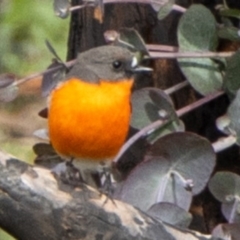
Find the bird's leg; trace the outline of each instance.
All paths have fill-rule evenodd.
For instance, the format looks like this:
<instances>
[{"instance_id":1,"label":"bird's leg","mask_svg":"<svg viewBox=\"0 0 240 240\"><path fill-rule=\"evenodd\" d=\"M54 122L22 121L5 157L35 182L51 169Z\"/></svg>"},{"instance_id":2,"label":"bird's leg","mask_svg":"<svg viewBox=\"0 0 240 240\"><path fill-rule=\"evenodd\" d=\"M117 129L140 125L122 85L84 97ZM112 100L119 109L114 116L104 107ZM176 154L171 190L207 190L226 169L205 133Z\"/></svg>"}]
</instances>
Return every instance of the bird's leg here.
<instances>
[{"instance_id":1,"label":"bird's leg","mask_svg":"<svg viewBox=\"0 0 240 240\"><path fill-rule=\"evenodd\" d=\"M75 186L80 186L82 187L85 182L84 181L82 177L82 175L79 169L76 168L73 164L73 158L72 158L69 160L65 161L65 162L58 165L52 169L52 173L57 177L64 183L69 184Z\"/></svg>"},{"instance_id":2,"label":"bird's leg","mask_svg":"<svg viewBox=\"0 0 240 240\"><path fill-rule=\"evenodd\" d=\"M74 166L73 162L74 158L71 158L70 160L66 162L66 171L65 176L64 176L67 181L67 183L68 183L75 186L80 184L81 186L84 182L85 183L82 176L81 171Z\"/></svg>"},{"instance_id":3,"label":"bird's leg","mask_svg":"<svg viewBox=\"0 0 240 240\"><path fill-rule=\"evenodd\" d=\"M106 202L109 199L113 201L113 198L112 198L114 191L114 187L112 179L111 171L111 167L107 166L104 163L102 166L102 171L100 172L101 186L99 190L101 194L105 194L107 197Z\"/></svg>"}]
</instances>

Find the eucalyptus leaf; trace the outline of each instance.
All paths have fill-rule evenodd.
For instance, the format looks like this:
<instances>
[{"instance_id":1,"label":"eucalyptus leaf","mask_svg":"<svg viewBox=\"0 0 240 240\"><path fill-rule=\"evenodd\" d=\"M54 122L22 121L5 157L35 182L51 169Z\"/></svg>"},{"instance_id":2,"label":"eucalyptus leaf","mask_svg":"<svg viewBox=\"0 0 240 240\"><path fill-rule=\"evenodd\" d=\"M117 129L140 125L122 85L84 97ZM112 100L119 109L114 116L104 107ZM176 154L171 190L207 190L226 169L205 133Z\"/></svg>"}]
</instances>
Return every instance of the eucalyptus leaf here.
<instances>
[{"instance_id":1,"label":"eucalyptus leaf","mask_svg":"<svg viewBox=\"0 0 240 240\"><path fill-rule=\"evenodd\" d=\"M42 95L44 97L48 96L50 93L56 86L64 77L66 68L65 65L60 62L56 60L53 60L53 63L49 65L48 69L49 69L57 67L60 67L56 69L51 71L52 72L44 73L43 75L41 87Z\"/></svg>"},{"instance_id":2,"label":"eucalyptus leaf","mask_svg":"<svg viewBox=\"0 0 240 240\"><path fill-rule=\"evenodd\" d=\"M240 233L240 224L219 224L213 229L212 234L213 238L215 239L215 238L223 240L228 240L230 239L235 240L239 239Z\"/></svg>"},{"instance_id":3,"label":"eucalyptus leaf","mask_svg":"<svg viewBox=\"0 0 240 240\"><path fill-rule=\"evenodd\" d=\"M151 134L148 139L151 142L155 141L159 137L172 132L179 131L184 131L184 125L178 118L175 111L172 101L168 95L163 91L159 89L153 88L144 88L133 92L131 99L132 109L131 121L130 125L136 129L141 129L145 127L155 121L160 120L169 120L169 122L152 133Z\"/></svg>"},{"instance_id":4,"label":"eucalyptus leaf","mask_svg":"<svg viewBox=\"0 0 240 240\"><path fill-rule=\"evenodd\" d=\"M219 130L225 134L227 135L231 135L232 133L230 127L229 129L230 122L231 124L231 121L228 115L224 114L226 115L220 116L221 117L217 118L216 123L216 125L218 129Z\"/></svg>"},{"instance_id":5,"label":"eucalyptus leaf","mask_svg":"<svg viewBox=\"0 0 240 240\"><path fill-rule=\"evenodd\" d=\"M204 58L205 59L195 58L189 58L187 59L178 59L179 65L182 71L189 82L193 88L201 94L204 95L208 95L221 90L222 86L222 76L216 63L210 59Z\"/></svg>"},{"instance_id":6,"label":"eucalyptus leaf","mask_svg":"<svg viewBox=\"0 0 240 240\"><path fill-rule=\"evenodd\" d=\"M222 203L221 210L225 218L227 219L229 223L239 223L240 225L240 200L239 196L233 199L232 202L226 203Z\"/></svg>"},{"instance_id":7,"label":"eucalyptus leaf","mask_svg":"<svg viewBox=\"0 0 240 240\"><path fill-rule=\"evenodd\" d=\"M130 174L121 186L121 189L116 191L114 198L124 201L134 206L139 208L143 211L147 211L152 205L161 202L169 202L174 204L186 210L189 210L192 198L192 194L191 191L185 191L184 184L171 176L171 163L169 160L159 156L154 158L152 158L139 164Z\"/></svg>"},{"instance_id":8,"label":"eucalyptus leaf","mask_svg":"<svg viewBox=\"0 0 240 240\"><path fill-rule=\"evenodd\" d=\"M146 212L150 215L156 219L158 219L162 221L170 224L176 226L186 228L189 226L192 220L192 216L190 213L183 209L171 203L163 202L161 203L157 203L150 207L150 209Z\"/></svg>"},{"instance_id":9,"label":"eucalyptus leaf","mask_svg":"<svg viewBox=\"0 0 240 240\"><path fill-rule=\"evenodd\" d=\"M211 179L209 182L208 186L210 191L217 200L223 203L228 203L231 201L230 197L239 196L240 196L240 176L234 173L225 171L220 171L222 172L217 172Z\"/></svg>"},{"instance_id":10,"label":"eucalyptus leaf","mask_svg":"<svg viewBox=\"0 0 240 240\"><path fill-rule=\"evenodd\" d=\"M226 219L231 223L235 222L236 223L240 223L240 213L239 215L240 209L240 176L234 173L230 172L218 172L213 176L208 185L210 191L216 199L220 201L222 204L222 212Z\"/></svg>"},{"instance_id":11,"label":"eucalyptus leaf","mask_svg":"<svg viewBox=\"0 0 240 240\"><path fill-rule=\"evenodd\" d=\"M56 153L52 146L48 143L38 143L34 145L33 148L34 153L38 155L56 155Z\"/></svg>"},{"instance_id":12,"label":"eucalyptus leaf","mask_svg":"<svg viewBox=\"0 0 240 240\"><path fill-rule=\"evenodd\" d=\"M166 2L161 6L160 7L159 11L158 9L158 14L157 16L159 20L161 20L168 16L171 11L174 4L175 4L175 0L166 0Z\"/></svg>"},{"instance_id":13,"label":"eucalyptus leaf","mask_svg":"<svg viewBox=\"0 0 240 240\"><path fill-rule=\"evenodd\" d=\"M239 146L240 142L240 90L238 90L236 95L234 99L231 103L229 107L228 106L227 115L228 116L230 120L230 124L228 125L228 129L233 135L237 136L237 143Z\"/></svg>"},{"instance_id":14,"label":"eucalyptus leaf","mask_svg":"<svg viewBox=\"0 0 240 240\"><path fill-rule=\"evenodd\" d=\"M0 88L0 102L10 102L12 101L18 96L19 90L18 86L14 85L14 83L11 84L4 88Z\"/></svg>"},{"instance_id":15,"label":"eucalyptus leaf","mask_svg":"<svg viewBox=\"0 0 240 240\"><path fill-rule=\"evenodd\" d=\"M229 27L222 27L218 29L218 36L223 39L226 39L232 41L240 41L239 29L235 27L231 27L233 26Z\"/></svg>"},{"instance_id":16,"label":"eucalyptus leaf","mask_svg":"<svg viewBox=\"0 0 240 240\"><path fill-rule=\"evenodd\" d=\"M225 9L220 11L220 15L226 17L231 17L235 18L240 19L240 10L238 9L234 9L228 8L230 9Z\"/></svg>"},{"instance_id":17,"label":"eucalyptus leaf","mask_svg":"<svg viewBox=\"0 0 240 240\"><path fill-rule=\"evenodd\" d=\"M226 90L230 95L230 97L231 97L235 96L237 92L240 87L240 77L239 79L240 73L240 53L238 50L234 55L229 58L227 62L227 66L224 78L224 87Z\"/></svg>"},{"instance_id":18,"label":"eucalyptus leaf","mask_svg":"<svg viewBox=\"0 0 240 240\"><path fill-rule=\"evenodd\" d=\"M44 129L46 128L42 129L39 129L35 131L34 131L33 135L39 138L40 139L48 141L51 140L49 138L49 134L48 129Z\"/></svg>"},{"instance_id":19,"label":"eucalyptus leaf","mask_svg":"<svg viewBox=\"0 0 240 240\"><path fill-rule=\"evenodd\" d=\"M171 100L168 95L163 92L162 90L154 88L145 88L143 89L137 90L133 92L131 99L132 109L131 126L137 129L140 129L159 119L171 119L176 116L172 101ZM161 112L159 111L162 111L162 116L164 117L161 117Z\"/></svg>"},{"instance_id":20,"label":"eucalyptus leaf","mask_svg":"<svg viewBox=\"0 0 240 240\"><path fill-rule=\"evenodd\" d=\"M150 4L155 11L158 12L162 5L166 4L168 1L169 0L156 0L151 3Z\"/></svg>"},{"instance_id":21,"label":"eucalyptus leaf","mask_svg":"<svg viewBox=\"0 0 240 240\"><path fill-rule=\"evenodd\" d=\"M148 50L145 43L143 39L140 35L135 29L131 28L121 28L119 32L120 36L119 34L118 44L125 46L130 47L130 50L136 50L142 54L144 56L148 56L149 54Z\"/></svg>"},{"instance_id":22,"label":"eucalyptus leaf","mask_svg":"<svg viewBox=\"0 0 240 240\"><path fill-rule=\"evenodd\" d=\"M6 73L5 74L1 74L0 77L0 88L3 88L8 87L8 86L13 84L16 79L16 76L14 74Z\"/></svg>"},{"instance_id":23,"label":"eucalyptus leaf","mask_svg":"<svg viewBox=\"0 0 240 240\"><path fill-rule=\"evenodd\" d=\"M59 62L63 63L63 62L59 56L54 48L48 40L45 40L45 43L48 49L51 53Z\"/></svg>"},{"instance_id":24,"label":"eucalyptus leaf","mask_svg":"<svg viewBox=\"0 0 240 240\"><path fill-rule=\"evenodd\" d=\"M224 26L227 27L234 27L234 24L233 23L229 18L225 17L221 17L221 21Z\"/></svg>"},{"instance_id":25,"label":"eucalyptus leaf","mask_svg":"<svg viewBox=\"0 0 240 240\"><path fill-rule=\"evenodd\" d=\"M185 13L180 20L177 33L179 44L180 50L189 51L212 51L216 50L218 43L216 23L215 19L212 13L207 8L200 4L193 4Z\"/></svg>"},{"instance_id":26,"label":"eucalyptus leaf","mask_svg":"<svg viewBox=\"0 0 240 240\"><path fill-rule=\"evenodd\" d=\"M201 192L207 183L211 173L215 165L215 154L210 143L205 139L193 133L173 133L165 136L156 141L145 156L145 160L134 169L123 183L116 197L133 205L145 211L150 208L153 204L160 202L170 202L186 210L189 209L192 198L192 196Z\"/></svg>"},{"instance_id":27,"label":"eucalyptus leaf","mask_svg":"<svg viewBox=\"0 0 240 240\"><path fill-rule=\"evenodd\" d=\"M67 18L69 14L70 3L69 0L54 0L54 5L53 3L54 11L56 15L57 16L61 18Z\"/></svg>"},{"instance_id":28,"label":"eucalyptus leaf","mask_svg":"<svg viewBox=\"0 0 240 240\"><path fill-rule=\"evenodd\" d=\"M215 18L212 14L207 8L202 5L198 4L193 4L185 13L180 20L178 29L177 33L180 51L196 51L194 52L212 51L216 50L218 44L218 40L216 24ZM222 85L222 76L218 64L209 58L189 58L185 59L183 58L179 58L178 61L181 69L187 79L193 87L196 90L203 95L207 95L212 93L221 89Z\"/></svg>"}]
</instances>

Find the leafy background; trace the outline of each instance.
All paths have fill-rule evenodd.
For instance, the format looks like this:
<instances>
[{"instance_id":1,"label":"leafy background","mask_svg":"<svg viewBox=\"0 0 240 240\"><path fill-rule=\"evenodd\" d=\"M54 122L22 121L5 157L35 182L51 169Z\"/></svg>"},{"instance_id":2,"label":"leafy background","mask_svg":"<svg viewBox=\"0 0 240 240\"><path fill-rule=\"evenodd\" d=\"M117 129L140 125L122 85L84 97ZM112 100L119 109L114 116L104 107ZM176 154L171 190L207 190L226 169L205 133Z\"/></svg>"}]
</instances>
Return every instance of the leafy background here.
<instances>
[{"instance_id":1,"label":"leafy background","mask_svg":"<svg viewBox=\"0 0 240 240\"><path fill-rule=\"evenodd\" d=\"M18 78L46 69L50 62L52 57L45 44L46 39L50 41L62 59L65 59L67 44L68 26L69 20L62 20L54 15L52 6L53 2L48 0L35 1L23 0L0 0L0 74L8 72L16 74ZM33 137L33 132L37 129L45 126L45 121L40 118L36 117L38 112L45 106L46 100L41 97L39 89L39 85L40 79L36 79L28 84L24 84L21 88L21 93L17 99L10 103L0 103L0 122L1 126L0 133L0 143L1 149L12 154L21 159L28 161L33 159L33 153L31 147L37 140ZM12 239L3 232L0 232L0 240L7 240Z\"/></svg>"}]
</instances>

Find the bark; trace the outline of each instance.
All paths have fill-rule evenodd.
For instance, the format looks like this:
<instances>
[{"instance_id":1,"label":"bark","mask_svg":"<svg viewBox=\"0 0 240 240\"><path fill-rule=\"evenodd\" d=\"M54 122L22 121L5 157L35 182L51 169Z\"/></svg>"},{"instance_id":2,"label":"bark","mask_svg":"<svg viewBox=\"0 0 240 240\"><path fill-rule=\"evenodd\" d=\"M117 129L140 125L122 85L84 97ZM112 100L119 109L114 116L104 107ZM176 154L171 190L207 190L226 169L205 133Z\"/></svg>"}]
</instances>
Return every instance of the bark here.
<instances>
[{"instance_id":1,"label":"bark","mask_svg":"<svg viewBox=\"0 0 240 240\"><path fill-rule=\"evenodd\" d=\"M62 182L53 176L49 170L40 167L32 166L3 153L0 152L0 226L18 239L27 239L36 240L43 239L47 240L62 239L66 239L70 240L75 239L112 239L116 240L121 239L142 239L161 240L186 239L190 240L199 239L212 239L207 236L186 230L178 229L158 221L130 205L119 201L109 199L104 195L92 188L87 186L73 186Z\"/></svg>"}]
</instances>

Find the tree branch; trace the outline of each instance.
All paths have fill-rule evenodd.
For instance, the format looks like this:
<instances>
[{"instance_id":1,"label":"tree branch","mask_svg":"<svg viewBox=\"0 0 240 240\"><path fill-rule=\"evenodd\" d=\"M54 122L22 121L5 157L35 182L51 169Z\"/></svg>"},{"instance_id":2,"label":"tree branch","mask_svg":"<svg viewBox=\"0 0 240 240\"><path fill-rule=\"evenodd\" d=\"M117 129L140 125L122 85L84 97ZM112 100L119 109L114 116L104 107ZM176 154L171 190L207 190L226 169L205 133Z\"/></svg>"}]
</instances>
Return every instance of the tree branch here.
<instances>
[{"instance_id":1,"label":"tree branch","mask_svg":"<svg viewBox=\"0 0 240 240\"><path fill-rule=\"evenodd\" d=\"M144 213L125 203L115 200L106 199L106 195L101 195L94 189L88 186L78 187L65 184L55 178L49 170L27 164L10 156L0 152L0 226L18 239L27 239L36 240L43 239L47 240L58 239L116 239L162 239L166 240L181 239L211 239L210 236L204 235L186 230L180 230L153 219Z\"/></svg>"}]
</instances>

